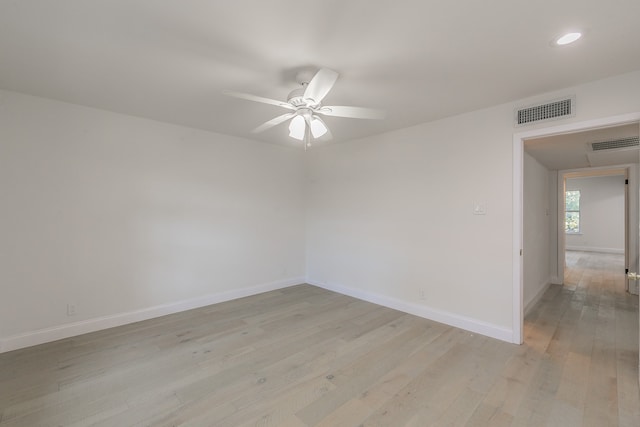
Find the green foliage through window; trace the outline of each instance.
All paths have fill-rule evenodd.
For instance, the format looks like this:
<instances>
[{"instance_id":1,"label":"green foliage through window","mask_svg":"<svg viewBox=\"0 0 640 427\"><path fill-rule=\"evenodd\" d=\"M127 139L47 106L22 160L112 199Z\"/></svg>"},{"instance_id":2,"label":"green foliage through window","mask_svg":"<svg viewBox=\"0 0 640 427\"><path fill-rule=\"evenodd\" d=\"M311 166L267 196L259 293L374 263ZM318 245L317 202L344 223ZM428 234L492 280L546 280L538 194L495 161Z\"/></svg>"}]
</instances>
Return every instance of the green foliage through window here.
<instances>
[{"instance_id":1,"label":"green foliage through window","mask_svg":"<svg viewBox=\"0 0 640 427\"><path fill-rule=\"evenodd\" d=\"M580 233L580 191L578 190L565 191L565 231L568 233Z\"/></svg>"}]
</instances>

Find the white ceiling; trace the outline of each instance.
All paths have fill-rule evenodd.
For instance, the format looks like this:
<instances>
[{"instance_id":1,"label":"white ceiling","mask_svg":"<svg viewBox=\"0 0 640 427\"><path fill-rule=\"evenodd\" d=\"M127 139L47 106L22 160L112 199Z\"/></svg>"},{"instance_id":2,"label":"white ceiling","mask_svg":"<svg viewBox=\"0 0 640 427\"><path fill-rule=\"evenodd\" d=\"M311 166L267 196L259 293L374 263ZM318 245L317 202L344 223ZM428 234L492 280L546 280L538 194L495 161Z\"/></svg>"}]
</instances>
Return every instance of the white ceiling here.
<instances>
[{"instance_id":1,"label":"white ceiling","mask_svg":"<svg viewBox=\"0 0 640 427\"><path fill-rule=\"evenodd\" d=\"M373 107L387 110L387 118L378 122L330 117L326 119L336 141L354 139L585 82L640 69L640 0L587 1L583 0L488 0L484 1L366 0L240 0L228 1L176 0L0 0L0 88L273 143L291 143L284 124L258 135L249 133L255 126L284 112L277 107L222 96L222 90L241 91L283 100L295 86L295 70L307 66L331 68L341 75L324 104ZM587 35L573 46L550 47L550 39L572 29L588 29Z\"/></svg>"},{"instance_id":2,"label":"white ceiling","mask_svg":"<svg viewBox=\"0 0 640 427\"><path fill-rule=\"evenodd\" d=\"M558 135L527 140L524 144L524 150L550 170L561 170L615 166L625 164L638 163L640 158L638 147L632 148L622 148L598 151L593 151L591 145L595 142L611 141L625 138L638 137L640 133L640 124L634 123L626 125Z\"/></svg>"}]
</instances>

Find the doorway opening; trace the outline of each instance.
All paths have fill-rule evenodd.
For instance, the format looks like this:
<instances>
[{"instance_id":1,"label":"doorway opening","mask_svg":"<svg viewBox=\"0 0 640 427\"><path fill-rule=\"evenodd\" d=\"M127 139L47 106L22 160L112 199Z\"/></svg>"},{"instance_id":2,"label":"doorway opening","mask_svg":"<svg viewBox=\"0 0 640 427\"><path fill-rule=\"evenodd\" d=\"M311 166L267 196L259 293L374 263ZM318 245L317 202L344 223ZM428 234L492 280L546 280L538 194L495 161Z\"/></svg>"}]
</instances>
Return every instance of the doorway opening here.
<instances>
[{"instance_id":1,"label":"doorway opening","mask_svg":"<svg viewBox=\"0 0 640 427\"><path fill-rule=\"evenodd\" d=\"M585 272L581 267L590 264L587 260L599 260L598 265L605 263L609 265L608 271L612 274L611 279L621 283L625 291L629 291L629 283L626 278L631 262L637 258L637 239L631 238L630 217L631 208L629 200L629 177L634 175L634 170L637 166L632 164L611 168L606 167L559 172L558 199L558 267L556 283L569 286L578 285ZM629 152L620 151L620 155L637 155L637 149ZM619 264L616 271L613 267Z\"/></svg>"},{"instance_id":2,"label":"doorway opening","mask_svg":"<svg viewBox=\"0 0 640 427\"><path fill-rule=\"evenodd\" d=\"M529 149L525 154L525 142L538 140L569 137L588 132L593 135L615 128L629 127L635 129L636 135L640 127L640 112L618 116L531 130L514 135L514 189L513 278L513 343L523 343L523 328L525 303L524 274L525 255L523 257L524 241L524 169L525 155L530 155ZM546 211L550 223L555 225L557 232L549 231L549 256L551 265L556 258L555 278L553 274L548 283L563 282L565 257L564 250L565 223L564 218L564 177L557 172L561 170L570 172L586 168L593 170L600 168L610 168L614 165L631 164L628 169L629 188L629 218L631 226L627 234L631 250L627 251L629 259L629 266L637 268L638 258L637 254L638 242L638 154L631 156L627 153L624 161L605 158L616 156L593 154L586 155L587 165L578 166L574 164L550 169L549 177L550 187L562 185L562 201L559 193L554 203L551 199ZM554 144L556 150L562 150L569 147L565 144ZM555 151L551 156L557 160L563 157L559 151ZM582 140L582 148L586 150L586 141ZM531 295L527 295L527 300L532 299Z\"/></svg>"}]
</instances>

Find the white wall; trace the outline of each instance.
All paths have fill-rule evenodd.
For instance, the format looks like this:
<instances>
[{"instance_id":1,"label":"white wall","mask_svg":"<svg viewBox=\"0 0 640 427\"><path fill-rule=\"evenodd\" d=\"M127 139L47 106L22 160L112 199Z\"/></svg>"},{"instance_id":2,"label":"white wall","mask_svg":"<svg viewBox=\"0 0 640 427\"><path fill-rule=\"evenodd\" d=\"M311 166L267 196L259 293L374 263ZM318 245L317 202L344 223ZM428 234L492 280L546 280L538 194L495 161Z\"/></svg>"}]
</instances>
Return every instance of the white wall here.
<instances>
[{"instance_id":1,"label":"white wall","mask_svg":"<svg viewBox=\"0 0 640 427\"><path fill-rule=\"evenodd\" d=\"M347 143L317 147L309 152L269 145L33 97L0 91L0 280L0 350L90 329L295 283L306 271L307 281L509 341L513 331L513 133L513 108L574 93L578 104L576 117L563 123L640 111L640 72L636 72ZM66 317L66 303L77 305L77 316ZM473 215L476 203L485 206L486 215ZM532 125L527 129L557 125L552 123Z\"/></svg>"},{"instance_id":2,"label":"white wall","mask_svg":"<svg viewBox=\"0 0 640 427\"><path fill-rule=\"evenodd\" d=\"M10 92L0 92L0 335L5 342L5 349L252 293L304 281L304 176L302 150L265 144ZM66 312L68 303L76 304L77 314L70 318Z\"/></svg>"},{"instance_id":3,"label":"white wall","mask_svg":"<svg viewBox=\"0 0 640 427\"><path fill-rule=\"evenodd\" d=\"M355 295L507 340L513 337L513 257L513 134L524 130L513 126L514 108L575 93L577 105L576 116L561 122L576 122L640 111L640 71L613 78L545 94L514 102L343 144L337 144L315 149L308 153L309 192L307 230L307 274L309 282ZM487 215L472 215L475 202L486 204ZM557 126L559 120L526 127L530 129Z\"/></svg>"},{"instance_id":4,"label":"white wall","mask_svg":"<svg viewBox=\"0 0 640 427\"><path fill-rule=\"evenodd\" d=\"M526 309L532 308L542 295L550 283L550 259L549 255L550 241L550 223L549 191L550 187L549 170L528 154L524 152L523 175L523 255L524 259L523 272L523 299Z\"/></svg>"},{"instance_id":5,"label":"white wall","mask_svg":"<svg viewBox=\"0 0 640 427\"><path fill-rule=\"evenodd\" d=\"M580 203L580 234L566 234L566 249L624 254L624 218L625 178L621 175L615 176L605 176L570 178L566 180L566 190L580 190L581 194Z\"/></svg>"},{"instance_id":6,"label":"white wall","mask_svg":"<svg viewBox=\"0 0 640 427\"><path fill-rule=\"evenodd\" d=\"M511 196L511 167L512 109L504 106L442 120L349 143L332 145L312 151L308 159L309 187L307 234L307 273L309 282L376 300L442 321L473 327L466 320L475 319L492 329L484 332L505 336L511 323L511 292L509 288L511 273ZM473 215L475 203L484 204L487 215Z\"/></svg>"}]
</instances>

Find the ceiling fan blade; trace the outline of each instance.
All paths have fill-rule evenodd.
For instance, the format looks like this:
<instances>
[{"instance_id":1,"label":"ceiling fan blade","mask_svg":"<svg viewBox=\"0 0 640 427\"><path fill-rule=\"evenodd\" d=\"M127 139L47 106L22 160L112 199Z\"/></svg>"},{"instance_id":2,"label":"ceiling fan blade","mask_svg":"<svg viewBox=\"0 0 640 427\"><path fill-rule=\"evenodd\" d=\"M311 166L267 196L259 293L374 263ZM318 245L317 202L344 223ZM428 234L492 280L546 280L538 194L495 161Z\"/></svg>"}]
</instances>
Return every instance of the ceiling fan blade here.
<instances>
[{"instance_id":1,"label":"ceiling fan blade","mask_svg":"<svg viewBox=\"0 0 640 427\"><path fill-rule=\"evenodd\" d=\"M256 133L262 132L284 122L296 115L296 113L286 113L268 121L257 127L251 132Z\"/></svg>"},{"instance_id":2,"label":"ceiling fan blade","mask_svg":"<svg viewBox=\"0 0 640 427\"><path fill-rule=\"evenodd\" d=\"M296 108L289 103L272 99L244 93L232 91L223 91L223 94L234 97L247 100L273 105L293 110Z\"/></svg>"},{"instance_id":3,"label":"ceiling fan blade","mask_svg":"<svg viewBox=\"0 0 640 427\"><path fill-rule=\"evenodd\" d=\"M319 104L331 89L338 77L338 73L329 69L323 68L316 73L307 86L304 93L303 98L311 101L311 103L315 105Z\"/></svg>"},{"instance_id":4,"label":"ceiling fan blade","mask_svg":"<svg viewBox=\"0 0 640 427\"><path fill-rule=\"evenodd\" d=\"M382 119L386 116L384 111L368 108L348 106L324 106L315 112L328 116L353 118L364 119Z\"/></svg>"}]
</instances>

